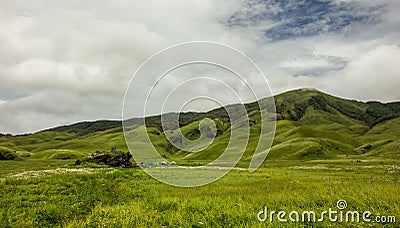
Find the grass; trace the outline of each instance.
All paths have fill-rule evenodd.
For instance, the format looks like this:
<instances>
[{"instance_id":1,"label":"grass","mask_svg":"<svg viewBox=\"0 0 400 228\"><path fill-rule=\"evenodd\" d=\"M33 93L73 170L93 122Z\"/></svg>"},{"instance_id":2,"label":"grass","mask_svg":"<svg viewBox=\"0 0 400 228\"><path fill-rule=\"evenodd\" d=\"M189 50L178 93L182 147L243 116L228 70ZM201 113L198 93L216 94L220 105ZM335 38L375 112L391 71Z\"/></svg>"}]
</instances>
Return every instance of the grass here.
<instances>
[{"instance_id":1,"label":"grass","mask_svg":"<svg viewBox=\"0 0 400 228\"><path fill-rule=\"evenodd\" d=\"M9 175L29 170L46 170L60 167L75 169L69 165L73 160L36 160L36 165L25 161L1 161L0 204L0 224L4 227L127 227L209 227L244 226L262 227L266 226L279 227L284 225L275 219L272 223L268 221L263 223L257 220L257 212L268 206L269 210L299 211L314 210L318 213L329 208L335 209L337 200L343 199L348 202L348 210L369 210L375 215L394 215L400 219L400 162L384 160L378 161L353 162L345 160L297 162L293 161L266 161L264 167L251 174L246 171L234 170L218 181L202 187L190 188L173 187L156 181L139 169L93 169L89 172L48 173L34 178L16 178ZM334 223L326 221L316 223L290 222L285 225L302 227L316 226L346 227L381 226L381 224L349 223ZM387 224L388 227L400 226L398 221L394 224Z\"/></svg>"},{"instance_id":2,"label":"grass","mask_svg":"<svg viewBox=\"0 0 400 228\"><path fill-rule=\"evenodd\" d=\"M62 167L64 167L68 164L71 164L71 160L48 159L47 159L28 159L30 160L12 161L14 160L6 161L0 161L0 178L4 178L7 175L14 173L18 173L26 171L31 171L49 169L54 169Z\"/></svg>"},{"instance_id":3,"label":"grass","mask_svg":"<svg viewBox=\"0 0 400 228\"><path fill-rule=\"evenodd\" d=\"M296 90L275 96L277 112L276 133L272 147L266 160L260 169L253 173L239 169L231 171L227 176L209 185L193 188L184 188L168 186L153 179L140 169L105 168L94 165L90 167L73 166L76 160L98 151L107 151L114 147L121 151L128 151L120 121L83 122L26 135L0 137L0 154L11 158L18 156L14 161L0 161L0 227L230 227L363 227L367 226L382 227L377 223L333 223L328 221L313 223L282 223L278 221L260 223L256 214L266 206L271 210L297 211L312 210L318 213L335 207L338 200L343 199L347 201L349 210L370 211L375 215L395 215L398 222L385 224L386 227L400 227L400 117L400 103L383 104L376 102L365 103L337 98L314 90ZM201 165L218 157L229 143L231 127L223 107L206 113L183 113L180 117L182 133L191 140L200 138L199 123L205 116L215 121L217 132L207 131L209 135L216 133L213 143L201 152L189 153L175 148L166 139L160 127L160 116L146 117L147 131L154 146L163 157L178 164ZM237 167L247 168L258 142L260 127L260 112L254 103L246 105L249 115L250 137L242 159ZM147 154L146 137L136 133L144 127L139 119L135 119L130 130L132 139L136 142L134 150ZM177 135L177 129L170 129L171 135ZM240 126L243 117L232 126ZM243 132L237 144L242 145ZM198 148L200 143L191 147Z\"/></svg>"}]
</instances>

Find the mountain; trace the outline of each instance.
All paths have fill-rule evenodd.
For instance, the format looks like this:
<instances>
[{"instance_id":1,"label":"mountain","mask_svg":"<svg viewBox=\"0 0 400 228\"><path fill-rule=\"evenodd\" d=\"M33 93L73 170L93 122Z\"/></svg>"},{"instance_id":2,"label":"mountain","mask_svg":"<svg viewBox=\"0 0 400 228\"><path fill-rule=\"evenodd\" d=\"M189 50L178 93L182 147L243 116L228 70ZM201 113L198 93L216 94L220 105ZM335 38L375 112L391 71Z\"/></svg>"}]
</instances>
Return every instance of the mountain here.
<instances>
[{"instance_id":1,"label":"mountain","mask_svg":"<svg viewBox=\"0 0 400 228\"><path fill-rule=\"evenodd\" d=\"M313 89L299 89L280 94L274 97L276 106L276 132L274 142L267 159L301 160L309 159L400 159L400 102L385 103L377 102L363 102L335 97ZM0 150L9 151L15 151L18 155L29 159L40 158L65 159L72 158L80 158L96 151L110 150L114 145L119 150L127 150L123 133L121 121L100 120L102 121L83 122L52 128L35 133L17 136L0 136ZM207 162L219 156L229 141L231 127L227 113L223 107L206 112L196 112L180 113L179 120L181 130L188 139L196 139L200 137L199 122L206 117L213 119L217 127L216 137L211 145L203 151L189 154L174 147L165 139L164 130L176 131L173 126L166 126L167 130L162 128L160 116L151 116L145 118L148 133L156 149L165 157L178 162L195 161ZM245 163L250 160L258 139L258 134L260 127L260 114L256 101L245 105L249 117L251 136L241 163ZM130 119L134 131L140 127L144 120L140 118ZM177 113L170 113L163 116L167 119L173 117Z\"/></svg>"}]
</instances>

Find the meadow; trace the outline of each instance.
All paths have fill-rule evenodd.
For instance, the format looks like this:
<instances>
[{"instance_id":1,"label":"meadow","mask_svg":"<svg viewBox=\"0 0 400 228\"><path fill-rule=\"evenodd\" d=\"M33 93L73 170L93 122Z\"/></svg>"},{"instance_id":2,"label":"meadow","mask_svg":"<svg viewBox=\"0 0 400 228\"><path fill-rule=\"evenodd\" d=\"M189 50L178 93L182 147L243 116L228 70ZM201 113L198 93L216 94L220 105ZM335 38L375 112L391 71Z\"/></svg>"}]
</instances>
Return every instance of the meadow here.
<instances>
[{"instance_id":1,"label":"meadow","mask_svg":"<svg viewBox=\"0 0 400 228\"><path fill-rule=\"evenodd\" d=\"M153 179L140 169L107 168L103 167L93 168L74 166L74 160L37 160L1 161L0 166L0 221L1 227L266 227L383 227L400 227L400 162L393 160L373 160L356 162L352 160L276 161L267 160L262 168L253 173L243 170L233 170L228 175L213 183L201 187L187 188L169 186ZM294 210L299 212L313 210L318 214L330 208L336 209L337 200L347 200L348 205L345 210L370 211L376 216L396 216L396 222L383 223L369 222L332 222L326 219L322 222L279 222L276 217L271 221L259 222L256 214L266 206L269 210L290 212Z\"/></svg>"}]
</instances>

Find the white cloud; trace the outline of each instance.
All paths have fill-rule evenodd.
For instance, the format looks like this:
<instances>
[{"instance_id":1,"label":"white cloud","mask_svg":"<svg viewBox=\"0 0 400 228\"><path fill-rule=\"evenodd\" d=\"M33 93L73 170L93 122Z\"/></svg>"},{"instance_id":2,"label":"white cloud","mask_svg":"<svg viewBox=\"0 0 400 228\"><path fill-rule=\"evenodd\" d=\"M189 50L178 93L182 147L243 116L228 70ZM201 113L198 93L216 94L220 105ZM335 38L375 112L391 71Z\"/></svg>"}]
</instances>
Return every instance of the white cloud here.
<instances>
[{"instance_id":1,"label":"white cloud","mask_svg":"<svg viewBox=\"0 0 400 228\"><path fill-rule=\"evenodd\" d=\"M290 72L294 76L299 76L303 75L308 76L319 76L326 73L330 71L335 71L343 69L348 62L344 59L336 56L316 55L307 54L302 56L295 56L290 59L286 61L281 62L279 66L284 69Z\"/></svg>"},{"instance_id":2,"label":"white cloud","mask_svg":"<svg viewBox=\"0 0 400 228\"><path fill-rule=\"evenodd\" d=\"M400 47L397 45L380 45L362 54L351 62L341 72L337 72L322 80L326 88L335 93L339 93L344 96L363 100L374 100L387 101L400 100L400 91L397 89L400 84L400 79L399 75L400 71L400 66L398 60L400 57Z\"/></svg>"}]
</instances>

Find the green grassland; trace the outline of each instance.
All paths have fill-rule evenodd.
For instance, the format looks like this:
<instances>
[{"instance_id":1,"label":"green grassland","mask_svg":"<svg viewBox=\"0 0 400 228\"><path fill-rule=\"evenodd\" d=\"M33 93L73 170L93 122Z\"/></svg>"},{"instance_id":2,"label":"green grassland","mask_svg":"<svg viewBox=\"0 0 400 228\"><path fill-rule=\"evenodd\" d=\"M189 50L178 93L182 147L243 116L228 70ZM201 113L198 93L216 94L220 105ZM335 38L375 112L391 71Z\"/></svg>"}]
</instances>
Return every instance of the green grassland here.
<instances>
[{"instance_id":1,"label":"green grassland","mask_svg":"<svg viewBox=\"0 0 400 228\"><path fill-rule=\"evenodd\" d=\"M257 213L266 206L271 210L298 211L313 210L319 213L330 208L336 209L336 202L342 198L348 202L347 210L371 211L374 215L396 216L398 221L400 214L400 163L396 161L367 161L356 163L338 160L334 161L318 160L304 162L292 161L266 161L264 167L253 173L243 170L234 170L218 181L202 187L190 188L173 187L156 181L139 169L105 168L91 169L71 166L72 160L48 161L50 165L38 162L33 163L26 161L1 161L0 204L0 223L2 227L162 227L225 227L229 226L242 227L363 227L367 226L382 227L379 223L347 222L335 223L328 220L314 223L304 222L280 223L276 218L272 221L261 222L257 221ZM386 227L398 227L400 222L386 223ZM37 170L32 172L25 170Z\"/></svg>"},{"instance_id":2,"label":"green grassland","mask_svg":"<svg viewBox=\"0 0 400 228\"><path fill-rule=\"evenodd\" d=\"M317 223L301 223L257 222L257 213L265 206L272 210L310 210L321 211L336 207L336 202L341 199L348 201L348 210L368 210L377 215L395 215L400 221L400 103L362 102L338 98L315 90L298 89L275 96L276 112L276 128L275 137L267 159L258 171L251 173L241 168L247 168L258 142L260 127L260 112L255 103L246 104L248 117L239 118L239 122L247 118L250 124L250 138L245 152L236 169L218 181L206 186L191 188L172 187L154 180L140 169L131 169L79 166L74 165L76 159L81 159L97 151L109 151L113 146L122 151L128 151L120 121L104 121L84 122L54 128L30 134L14 136L0 134L0 227L138 227L224 227L228 226L243 227L255 226L290 227L349 227L382 226L376 223L332 223L328 221ZM165 137L165 130L175 134L178 129L162 129L159 115L145 118L148 134L154 146L163 157L179 164L204 164L218 157L225 149L229 141L232 127L225 110L220 108L203 113L181 113L179 118L182 133L191 140L200 138L199 122L206 117L214 121L216 126L216 137L210 146L198 153L188 153L174 147ZM131 119L131 132L143 129L142 119ZM396 224L388 223L386 227L400 227L399 220ZM136 141L145 140L138 135Z\"/></svg>"}]
</instances>

